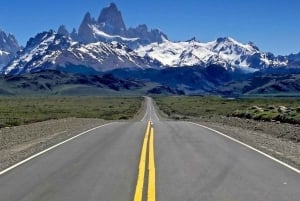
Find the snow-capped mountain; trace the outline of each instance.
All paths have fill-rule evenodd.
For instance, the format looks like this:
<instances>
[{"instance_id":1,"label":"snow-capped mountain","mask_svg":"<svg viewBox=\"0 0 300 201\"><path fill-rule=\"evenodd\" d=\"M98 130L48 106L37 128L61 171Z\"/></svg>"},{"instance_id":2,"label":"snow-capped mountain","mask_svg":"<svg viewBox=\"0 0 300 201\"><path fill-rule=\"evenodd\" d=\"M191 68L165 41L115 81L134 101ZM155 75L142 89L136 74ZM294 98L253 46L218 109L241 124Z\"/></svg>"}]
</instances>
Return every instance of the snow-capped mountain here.
<instances>
[{"instance_id":1,"label":"snow-capped mountain","mask_svg":"<svg viewBox=\"0 0 300 201\"><path fill-rule=\"evenodd\" d=\"M68 66L82 66L90 68L96 71L103 71L112 70L118 68L156 68L162 65L147 57L139 57L136 52L130 49L123 44L116 42L110 42L108 43L100 42L85 44L77 42L66 36L57 33L53 31L39 33L36 37L30 39L25 47L18 55L18 56L5 67L3 69L3 74L18 74L30 72L34 72L46 69L53 69L62 68Z\"/></svg>"},{"instance_id":2,"label":"snow-capped mountain","mask_svg":"<svg viewBox=\"0 0 300 201\"><path fill-rule=\"evenodd\" d=\"M0 68L1 68L7 64L15 55L20 49L20 46L19 46L17 41L13 35L11 34L6 34L4 31L0 30Z\"/></svg>"},{"instance_id":3,"label":"snow-capped mountain","mask_svg":"<svg viewBox=\"0 0 300 201\"><path fill-rule=\"evenodd\" d=\"M194 66L207 67L214 64L221 66L228 70L233 70L237 69L247 72L252 72L264 69L274 69L282 67L287 67L300 68L300 53L287 56L275 56L271 53L261 51L251 42L245 44L238 42L232 38L226 37L217 39L211 42L204 43L198 41L194 38L184 42L174 42L169 40L165 34L156 29L149 31L147 25L140 25L135 28L131 28L127 29L121 14L116 5L112 3L107 7L102 10L97 20L92 17L90 13L86 14L77 32L74 28L70 33L63 24L59 27L57 32L51 31L38 34L27 42L27 46L17 53L20 48L12 35L7 35L0 31L0 65L9 62L3 69L2 73L9 74L18 74L38 71L44 69L56 69L67 68L79 66L96 71L107 71L119 68L138 68L142 69L149 68L184 67Z\"/></svg>"},{"instance_id":4,"label":"snow-capped mountain","mask_svg":"<svg viewBox=\"0 0 300 201\"><path fill-rule=\"evenodd\" d=\"M223 66L226 68L239 68L248 71L256 71L254 70L269 67L276 67L287 66L288 62L287 58L283 57L275 57L274 54L261 52L253 43L243 44L236 41L234 39L225 37L226 38L219 38L214 41L206 43L202 43L193 38L194 39L184 42L174 42L164 39L162 43L154 43L140 47L135 50L140 56L147 56L160 62L165 66L170 67L195 66L207 66L213 64L218 64Z\"/></svg>"},{"instance_id":5,"label":"snow-capped mountain","mask_svg":"<svg viewBox=\"0 0 300 201\"><path fill-rule=\"evenodd\" d=\"M116 35L125 36L126 34L126 26L123 20L121 12L118 10L117 6L113 3L111 3L108 7L104 8L103 8L97 21L98 24L100 29L106 33L112 35Z\"/></svg>"},{"instance_id":6,"label":"snow-capped mountain","mask_svg":"<svg viewBox=\"0 0 300 201\"><path fill-rule=\"evenodd\" d=\"M162 42L162 37L167 38L167 36L163 33L157 29L154 29L149 31L147 25L140 25L135 28L131 28L127 29L122 17L122 15L115 4L111 3L107 8L103 8L97 20L94 19L89 12L85 15L83 20L78 30L78 35L75 30L71 36L73 39L86 44L90 43L101 42L107 42L116 41L121 42L125 44L131 48L135 48L139 45L143 45L148 44L155 42ZM68 34L60 27L58 32Z\"/></svg>"},{"instance_id":7,"label":"snow-capped mountain","mask_svg":"<svg viewBox=\"0 0 300 201\"><path fill-rule=\"evenodd\" d=\"M253 72L261 69L275 67L283 67L288 66L290 61L299 66L299 57L296 55L288 57L275 57L274 54L261 52L253 43L243 44L238 42L231 38L219 38L214 41L206 43L199 42L195 39L183 42L173 42L163 38L163 43L152 43L133 50L129 48L124 44L116 41L110 42L96 42L87 44L75 41L66 35L65 27L60 27L60 34L53 31L45 32L39 34L35 37L30 39L24 49L20 51L16 58L7 65L2 71L6 74L19 74L27 72L33 72L45 69L55 69L73 66L81 66L92 69L95 71L107 71L120 68L138 68L142 69L149 68L179 67L198 66L204 67L216 64L230 70L240 69L246 72Z\"/></svg>"}]
</instances>

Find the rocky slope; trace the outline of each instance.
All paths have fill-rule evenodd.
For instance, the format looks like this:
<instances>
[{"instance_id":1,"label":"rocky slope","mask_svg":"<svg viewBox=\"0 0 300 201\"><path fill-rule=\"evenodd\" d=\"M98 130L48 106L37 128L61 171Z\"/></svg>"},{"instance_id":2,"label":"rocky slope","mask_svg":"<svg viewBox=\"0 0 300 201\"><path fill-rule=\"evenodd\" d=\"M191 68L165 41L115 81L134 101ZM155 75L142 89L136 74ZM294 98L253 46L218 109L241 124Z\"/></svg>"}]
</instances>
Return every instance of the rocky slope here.
<instances>
[{"instance_id":1,"label":"rocky slope","mask_svg":"<svg viewBox=\"0 0 300 201\"><path fill-rule=\"evenodd\" d=\"M250 73L261 71L269 73L277 72L283 69L288 73L293 69L300 69L300 55L296 54L285 56L276 56L271 53L261 51L260 49L251 42L244 44L237 41L232 38L228 37L219 38L213 41L204 43L198 41L194 38L184 42L174 42L169 40L166 35L157 29L149 30L147 25L140 25L135 28L127 28L121 13L115 4L111 4L102 10L97 20L92 17L90 13L86 14L77 32L74 28L70 33L65 26L61 25L57 32L53 31L44 32L37 35L29 40L25 48L17 54L18 47L15 45L10 50L1 48L0 42L0 56L5 62L9 62L3 69L3 74L19 74L49 69L67 71L80 74L91 73L97 74L104 71L110 71L116 69L132 68L145 69L151 68L158 69L164 69L170 67L193 67L206 68L212 65L222 66L227 72ZM10 34L7 38L14 44L14 38Z\"/></svg>"},{"instance_id":2,"label":"rocky slope","mask_svg":"<svg viewBox=\"0 0 300 201\"><path fill-rule=\"evenodd\" d=\"M16 54L20 49L20 47L15 37L11 34L6 34L4 31L0 30L0 68L1 68L7 64Z\"/></svg>"},{"instance_id":3,"label":"rocky slope","mask_svg":"<svg viewBox=\"0 0 300 201\"><path fill-rule=\"evenodd\" d=\"M287 58L279 58L270 53L261 52L253 43L243 44L231 38L226 37L224 38L219 38L214 41L206 43L202 43L194 39L184 42L173 42L166 39L161 43L154 43L140 47L136 50L141 57L146 55L161 62L165 66L171 67L194 66L200 65L201 66L208 66L212 64L216 64L221 65L228 69L238 68L248 72L253 72L259 69L270 67L278 67L287 66L288 62Z\"/></svg>"},{"instance_id":4,"label":"rocky slope","mask_svg":"<svg viewBox=\"0 0 300 201\"><path fill-rule=\"evenodd\" d=\"M85 44L77 42L66 36L58 34L53 31L41 33L29 40L25 48L19 53L17 57L6 66L3 70L3 74L19 74L39 71L49 69L63 69L72 66L71 71L76 72L76 66L82 66L88 71L95 71L93 72L112 70L116 68L123 68L127 67L132 68L139 68L143 69L148 68L156 68L161 65L148 57L141 57L134 51L133 51L123 44L114 41L106 43L100 42Z\"/></svg>"},{"instance_id":5,"label":"rocky slope","mask_svg":"<svg viewBox=\"0 0 300 201\"><path fill-rule=\"evenodd\" d=\"M115 4L111 3L107 8L103 8L97 20L92 17L90 13L86 13L82 22L78 30L78 34L73 34L72 38L86 44L102 41L100 42L107 42L116 41L121 42L132 48L139 47L137 46L142 45L149 44L153 42L162 42L162 37L166 38L167 36L163 33L157 29L149 30L146 25L140 25L135 28L131 28L127 29L121 13Z\"/></svg>"}]
</instances>

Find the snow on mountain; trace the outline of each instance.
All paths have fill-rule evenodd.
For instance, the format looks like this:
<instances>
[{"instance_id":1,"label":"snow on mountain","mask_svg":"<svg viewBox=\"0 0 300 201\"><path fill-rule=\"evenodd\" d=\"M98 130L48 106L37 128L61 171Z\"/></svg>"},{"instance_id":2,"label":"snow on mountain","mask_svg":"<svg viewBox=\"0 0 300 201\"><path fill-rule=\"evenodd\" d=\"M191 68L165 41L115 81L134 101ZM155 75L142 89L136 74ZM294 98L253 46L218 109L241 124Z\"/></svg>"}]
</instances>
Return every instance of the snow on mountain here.
<instances>
[{"instance_id":1,"label":"snow on mountain","mask_svg":"<svg viewBox=\"0 0 300 201\"><path fill-rule=\"evenodd\" d=\"M136 41L140 39L138 38L128 38L117 35L110 35L102 31L94 25L89 25L92 30L93 30L93 35L94 33L95 37L101 37L107 39L111 41L127 41L125 42L130 41Z\"/></svg>"},{"instance_id":2,"label":"snow on mountain","mask_svg":"<svg viewBox=\"0 0 300 201\"><path fill-rule=\"evenodd\" d=\"M215 57L216 54L205 48L202 44L195 41L183 42L172 42L165 39L162 43L153 43L145 46L141 46L137 49L135 51L142 57L147 55L151 58L155 59L161 62L165 66L171 67L188 66L192 66L197 65L202 62L204 64L209 61L211 57Z\"/></svg>"},{"instance_id":3,"label":"snow on mountain","mask_svg":"<svg viewBox=\"0 0 300 201\"><path fill-rule=\"evenodd\" d=\"M96 20L92 17L90 13L86 13L82 22L78 30L78 34L71 34L73 39L86 44L90 43L101 42L107 42L116 41L121 42L125 44L131 48L135 48L140 45L149 44L153 42L162 42L162 37L168 37L163 33L157 29L154 29L149 31L147 25L140 25L135 28L131 28L127 29L122 17L122 15L115 4L111 3L107 8L103 8L99 16L98 20Z\"/></svg>"},{"instance_id":4,"label":"snow on mountain","mask_svg":"<svg viewBox=\"0 0 300 201\"><path fill-rule=\"evenodd\" d=\"M133 28L127 29L121 14L116 5L112 3L107 7L102 10L97 21L92 17L90 13L86 14L78 30L73 29L70 33L63 24L58 28L58 32L51 31L38 34L29 40L25 48L21 50L14 36L10 34L8 35L0 30L0 67L6 65L3 69L4 74L18 74L28 72L33 72L45 69L53 69L74 66L79 66L88 67L98 71L105 71L120 68L131 67L144 69L145 68L182 67L189 66L198 66L205 67L215 64L220 65L229 70L241 69L246 72L252 72L266 68L291 67L300 67L300 54L285 56L274 56L272 53L262 52L252 43L243 44L229 37L219 38L213 41L205 43L200 42L193 38L192 40L181 42L171 42L164 33L157 29L149 30L146 24Z\"/></svg>"},{"instance_id":5,"label":"snow on mountain","mask_svg":"<svg viewBox=\"0 0 300 201\"><path fill-rule=\"evenodd\" d=\"M38 69L43 67L47 67L52 64L54 64L57 57L61 54L63 50L67 49L71 44L71 42L65 36L57 35L52 31L48 32L44 32L36 35L36 37L29 39L25 48L18 54L17 58L10 62L7 66L2 69L5 74L17 74L26 72L30 72L35 69Z\"/></svg>"},{"instance_id":6,"label":"snow on mountain","mask_svg":"<svg viewBox=\"0 0 300 201\"><path fill-rule=\"evenodd\" d=\"M20 49L20 48L17 41L13 35L11 34L6 34L4 31L0 30L0 68L1 68L7 64L15 55Z\"/></svg>"},{"instance_id":7,"label":"snow on mountain","mask_svg":"<svg viewBox=\"0 0 300 201\"><path fill-rule=\"evenodd\" d=\"M110 42L97 42L85 44L75 41L69 37L57 33L53 31L41 33L29 40L25 48L18 54L16 58L7 65L2 71L6 74L19 74L27 72L33 72L45 69L54 69L72 66L82 66L94 69L96 71L106 71L121 68L139 68L143 69L148 68L178 67L195 66L200 66L205 67L214 64L220 65L227 69L233 70L238 68L246 72L252 72L269 67L279 67L288 65L288 61L287 57L275 57L274 54L261 52L258 48L251 43L245 44L240 43L231 38L219 38L214 41L206 43L199 42L195 39L183 42L173 42L162 37L162 43L152 43L133 50L129 48L124 44L116 41ZM107 37L105 33L100 30L94 32Z\"/></svg>"},{"instance_id":8,"label":"snow on mountain","mask_svg":"<svg viewBox=\"0 0 300 201\"><path fill-rule=\"evenodd\" d=\"M9 53L5 51L0 50L0 68L4 67L8 62L10 59L10 53Z\"/></svg>"},{"instance_id":9,"label":"snow on mountain","mask_svg":"<svg viewBox=\"0 0 300 201\"><path fill-rule=\"evenodd\" d=\"M153 43L145 46L141 46L135 50L140 56L148 56L153 59L157 60L166 66L170 67L193 66L199 65L202 66L207 66L213 64L218 64L223 66L226 68L241 68L245 70L253 70L268 67L286 66L288 61L284 58L279 59L274 57L274 55L262 52L255 46L251 43L245 44L240 43L231 38L218 38L217 40L206 43L202 43L195 40L195 39L184 42L174 42L164 39L162 43Z\"/></svg>"},{"instance_id":10,"label":"snow on mountain","mask_svg":"<svg viewBox=\"0 0 300 201\"><path fill-rule=\"evenodd\" d=\"M136 52L133 51L123 44L116 42L105 43L101 42L86 44L79 43L68 37L58 34L53 31L39 33L36 37L30 39L24 49L18 54L17 58L10 62L3 70L3 74L19 74L29 72L34 72L45 69L55 69L59 67L64 67L72 65L75 66L85 66L93 69L97 71L102 71L111 70L117 68L128 68L132 67L141 68L147 68L161 66L157 62L147 57L139 57Z\"/></svg>"},{"instance_id":11,"label":"snow on mountain","mask_svg":"<svg viewBox=\"0 0 300 201\"><path fill-rule=\"evenodd\" d=\"M0 50L0 56L7 55L10 53Z\"/></svg>"},{"instance_id":12,"label":"snow on mountain","mask_svg":"<svg viewBox=\"0 0 300 201\"><path fill-rule=\"evenodd\" d=\"M158 67L156 63L151 59L146 57L144 58L140 57L133 51L123 44L116 42L105 43L103 42L96 42L98 43L82 44L77 44L72 46L65 51L63 53L57 60L59 64L64 66L70 64L87 66L92 68L97 71L106 71L115 69L120 68L141 68L141 69Z\"/></svg>"}]
</instances>

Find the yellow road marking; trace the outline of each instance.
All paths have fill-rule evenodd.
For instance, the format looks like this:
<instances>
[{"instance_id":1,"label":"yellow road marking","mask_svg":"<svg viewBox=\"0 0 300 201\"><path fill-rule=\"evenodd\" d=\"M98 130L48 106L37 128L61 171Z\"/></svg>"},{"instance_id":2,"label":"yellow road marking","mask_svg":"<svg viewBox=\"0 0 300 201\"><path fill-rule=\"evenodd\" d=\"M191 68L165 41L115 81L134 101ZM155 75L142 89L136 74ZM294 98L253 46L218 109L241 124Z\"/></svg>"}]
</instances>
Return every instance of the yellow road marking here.
<instances>
[{"instance_id":1,"label":"yellow road marking","mask_svg":"<svg viewBox=\"0 0 300 201\"><path fill-rule=\"evenodd\" d=\"M156 195L155 178L155 169L154 144L154 131L153 126L150 130L149 150L149 160L148 167L149 171L148 186L148 201L155 201L156 199Z\"/></svg>"},{"instance_id":2,"label":"yellow road marking","mask_svg":"<svg viewBox=\"0 0 300 201\"><path fill-rule=\"evenodd\" d=\"M143 194L145 175L147 149L149 143L148 160L148 173L149 171L148 180L148 184L147 201L155 201L156 199L155 175L155 170L154 143L154 130L150 121L149 120L147 127L144 139L141 153L141 157L139 165L139 169L137 182L135 194L134 199L134 201L142 201L143 199Z\"/></svg>"},{"instance_id":3,"label":"yellow road marking","mask_svg":"<svg viewBox=\"0 0 300 201\"><path fill-rule=\"evenodd\" d=\"M141 157L139 165L139 169L137 182L135 194L134 199L134 201L142 201L143 190L144 182L145 173L146 159L147 148L149 132L150 132L150 120L147 125L146 131L144 139L141 153Z\"/></svg>"}]
</instances>

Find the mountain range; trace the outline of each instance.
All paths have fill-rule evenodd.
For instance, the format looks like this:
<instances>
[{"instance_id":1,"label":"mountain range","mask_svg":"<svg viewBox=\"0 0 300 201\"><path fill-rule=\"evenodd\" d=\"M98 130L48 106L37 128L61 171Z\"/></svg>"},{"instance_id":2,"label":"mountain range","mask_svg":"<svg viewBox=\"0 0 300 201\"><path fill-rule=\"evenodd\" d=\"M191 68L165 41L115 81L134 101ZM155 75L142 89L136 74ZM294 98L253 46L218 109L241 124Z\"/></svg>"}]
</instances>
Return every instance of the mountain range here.
<instances>
[{"instance_id":1,"label":"mountain range","mask_svg":"<svg viewBox=\"0 0 300 201\"><path fill-rule=\"evenodd\" d=\"M232 78L242 77L249 80L249 74L257 76L258 71L264 75L282 72L291 73L300 70L300 53L283 56L276 56L271 53L262 51L252 42L245 44L241 43L230 37L222 37L210 42L201 42L194 38L186 41L170 41L166 34L157 29L149 29L145 23L134 28L127 28L121 13L115 4L111 3L108 7L103 8L97 19L93 18L90 13L86 13L79 28L68 31L65 25L61 25L57 31L51 30L40 33L29 39L25 47L20 47L14 36L0 31L0 66L4 75L11 76L18 76L23 74L52 71L57 71L84 75L117 74L120 79L129 79L138 78L142 80L152 81L170 87L169 91L182 91L196 93L213 92L226 93L219 86L229 82L242 82L246 80L237 80ZM164 77L162 81L153 75ZM222 76L214 78L212 76ZM186 77L183 79L179 76ZM212 74L207 72L217 73Z\"/></svg>"}]
</instances>

